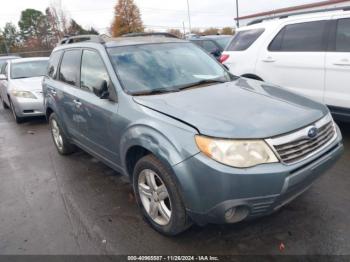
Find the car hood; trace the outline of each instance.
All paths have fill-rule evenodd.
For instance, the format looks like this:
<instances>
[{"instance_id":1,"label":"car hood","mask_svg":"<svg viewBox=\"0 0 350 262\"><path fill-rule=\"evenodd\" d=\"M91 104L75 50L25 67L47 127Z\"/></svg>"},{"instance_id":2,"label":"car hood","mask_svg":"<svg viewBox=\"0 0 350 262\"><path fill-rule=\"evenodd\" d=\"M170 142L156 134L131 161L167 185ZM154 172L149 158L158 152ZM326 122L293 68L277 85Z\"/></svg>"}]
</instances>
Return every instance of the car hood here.
<instances>
[{"instance_id":1,"label":"car hood","mask_svg":"<svg viewBox=\"0 0 350 262\"><path fill-rule=\"evenodd\" d=\"M290 132L303 127L320 119L328 113L326 106L314 101L290 92L278 87L258 81L240 78L235 81L190 89L179 92L145 96L135 96L134 101L142 105L177 119L190 125L195 127L201 134L209 136L227 138L266 138Z\"/></svg>"},{"instance_id":2,"label":"car hood","mask_svg":"<svg viewBox=\"0 0 350 262\"><path fill-rule=\"evenodd\" d=\"M14 79L11 80L12 84L12 87L17 90L30 91L41 91L42 89L42 81L43 77L31 77L33 78Z\"/></svg>"}]
</instances>

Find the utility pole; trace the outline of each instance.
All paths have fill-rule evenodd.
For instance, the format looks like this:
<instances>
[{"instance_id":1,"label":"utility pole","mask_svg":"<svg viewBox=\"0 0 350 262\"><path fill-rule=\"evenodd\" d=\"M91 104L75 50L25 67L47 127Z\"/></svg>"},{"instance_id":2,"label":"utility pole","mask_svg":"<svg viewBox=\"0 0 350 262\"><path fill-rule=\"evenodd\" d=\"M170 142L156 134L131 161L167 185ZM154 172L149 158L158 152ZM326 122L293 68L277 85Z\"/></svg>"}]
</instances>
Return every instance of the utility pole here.
<instances>
[{"instance_id":1,"label":"utility pole","mask_svg":"<svg viewBox=\"0 0 350 262\"><path fill-rule=\"evenodd\" d=\"M189 0L187 0L187 6L188 16L189 30L190 35L191 33L191 24L190 13Z\"/></svg>"},{"instance_id":2,"label":"utility pole","mask_svg":"<svg viewBox=\"0 0 350 262\"><path fill-rule=\"evenodd\" d=\"M185 22L183 21L182 25L183 23L183 37L185 40L186 36L185 23Z\"/></svg>"},{"instance_id":3,"label":"utility pole","mask_svg":"<svg viewBox=\"0 0 350 262\"><path fill-rule=\"evenodd\" d=\"M236 23L238 29L239 27L239 5L238 0L236 0Z\"/></svg>"}]
</instances>

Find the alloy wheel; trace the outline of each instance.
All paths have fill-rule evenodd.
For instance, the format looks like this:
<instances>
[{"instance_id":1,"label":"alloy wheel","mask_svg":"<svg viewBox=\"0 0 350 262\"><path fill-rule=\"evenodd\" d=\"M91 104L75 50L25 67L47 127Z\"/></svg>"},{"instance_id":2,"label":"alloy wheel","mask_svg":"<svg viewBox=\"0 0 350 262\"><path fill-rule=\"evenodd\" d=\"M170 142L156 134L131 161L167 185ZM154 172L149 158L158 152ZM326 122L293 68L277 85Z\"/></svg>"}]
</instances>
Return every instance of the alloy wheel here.
<instances>
[{"instance_id":1,"label":"alloy wheel","mask_svg":"<svg viewBox=\"0 0 350 262\"><path fill-rule=\"evenodd\" d=\"M51 129L53 137L55 144L59 150L62 150L63 148L63 140L62 136L60 132L60 129L56 120L54 119L52 119L51 122Z\"/></svg>"},{"instance_id":2,"label":"alloy wheel","mask_svg":"<svg viewBox=\"0 0 350 262\"><path fill-rule=\"evenodd\" d=\"M172 213L171 202L169 194L164 182L162 180L155 172L149 169L144 169L140 174L138 180L138 190L142 204L147 213L151 218L154 222L162 226L167 225L170 221Z\"/></svg>"}]
</instances>

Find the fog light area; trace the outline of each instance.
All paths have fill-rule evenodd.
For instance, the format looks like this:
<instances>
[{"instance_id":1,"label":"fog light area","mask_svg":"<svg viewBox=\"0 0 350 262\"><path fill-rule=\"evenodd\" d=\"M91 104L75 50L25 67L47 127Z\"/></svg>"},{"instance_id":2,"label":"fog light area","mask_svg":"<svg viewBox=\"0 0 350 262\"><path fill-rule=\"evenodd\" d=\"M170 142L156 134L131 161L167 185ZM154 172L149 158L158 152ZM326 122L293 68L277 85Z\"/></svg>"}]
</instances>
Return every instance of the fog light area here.
<instances>
[{"instance_id":1,"label":"fog light area","mask_svg":"<svg viewBox=\"0 0 350 262\"><path fill-rule=\"evenodd\" d=\"M225 211L225 221L228 223L235 223L241 221L247 217L249 213L249 209L247 207L243 206L239 206L237 207L233 207Z\"/></svg>"}]
</instances>

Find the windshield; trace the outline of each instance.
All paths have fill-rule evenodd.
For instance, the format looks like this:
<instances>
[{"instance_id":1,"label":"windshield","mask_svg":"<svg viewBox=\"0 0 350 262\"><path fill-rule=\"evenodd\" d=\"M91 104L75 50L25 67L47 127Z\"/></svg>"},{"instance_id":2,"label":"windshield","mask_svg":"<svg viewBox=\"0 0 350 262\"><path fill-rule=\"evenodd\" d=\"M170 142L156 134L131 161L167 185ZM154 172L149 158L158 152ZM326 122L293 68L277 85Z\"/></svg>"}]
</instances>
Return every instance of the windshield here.
<instances>
[{"instance_id":1,"label":"windshield","mask_svg":"<svg viewBox=\"0 0 350 262\"><path fill-rule=\"evenodd\" d=\"M222 49L226 49L224 48L228 45L229 41L234 37L220 37L222 38L218 38L214 40L219 44Z\"/></svg>"},{"instance_id":2,"label":"windshield","mask_svg":"<svg viewBox=\"0 0 350 262\"><path fill-rule=\"evenodd\" d=\"M191 43L163 43L161 44L152 44L129 46L109 48L108 51L115 69L125 89L131 94L150 93L160 90L167 92L177 91L184 87L211 81L230 81L230 75L212 58L204 51Z\"/></svg>"},{"instance_id":3,"label":"windshield","mask_svg":"<svg viewBox=\"0 0 350 262\"><path fill-rule=\"evenodd\" d=\"M45 75L47 70L48 63L47 59L42 61L33 61L27 62L13 63L11 66L11 78L13 79L26 78L43 76Z\"/></svg>"}]
</instances>

